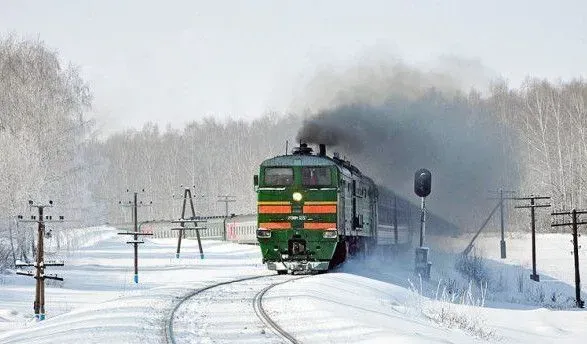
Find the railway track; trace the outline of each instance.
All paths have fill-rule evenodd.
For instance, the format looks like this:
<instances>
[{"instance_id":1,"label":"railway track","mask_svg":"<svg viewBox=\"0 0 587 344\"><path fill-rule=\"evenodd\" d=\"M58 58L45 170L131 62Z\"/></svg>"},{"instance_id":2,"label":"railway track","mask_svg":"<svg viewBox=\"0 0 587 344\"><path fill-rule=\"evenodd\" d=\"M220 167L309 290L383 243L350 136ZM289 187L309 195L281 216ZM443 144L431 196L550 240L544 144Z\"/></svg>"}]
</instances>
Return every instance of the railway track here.
<instances>
[{"instance_id":1,"label":"railway track","mask_svg":"<svg viewBox=\"0 0 587 344\"><path fill-rule=\"evenodd\" d=\"M177 344L178 342L174 328L174 320L178 310L196 296L212 289L224 287L230 287L230 285L264 279L277 279L279 280L264 287L252 297L252 304L254 312L257 316L261 323L270 328L275 334L286 342L291 343L300 343L294 337L279 326L268 314L263 307L263 296L272 288L279 285L309 276L309 275L293 278L288 278L285 276L267 275L258 276L242 278L218 283L199 289L193 291L179 298L166 321L165 328L167 344ZM244 285L241 289L251 289L256 286ZM264 330L260 333L265 333ZM284 277L288 279L283 280Z\"/></svg>"},{"instance_id":2,"label":"railway track","mask_svg":"<svg viewBox=\"0 0 587 344\"><path fill-rule=\"evenodd\" d=\"M300 342L296 340L293 336L279 326L267 313L263 307L263 297L267 291L276 286L292 281L297 279L290 279L290 280L274 283L266 287L254 296L253 305L255 312L260 320L261 320L268 326L274 330L279 336L293 344L299 344Z\"/></svg>"}]
</instances>

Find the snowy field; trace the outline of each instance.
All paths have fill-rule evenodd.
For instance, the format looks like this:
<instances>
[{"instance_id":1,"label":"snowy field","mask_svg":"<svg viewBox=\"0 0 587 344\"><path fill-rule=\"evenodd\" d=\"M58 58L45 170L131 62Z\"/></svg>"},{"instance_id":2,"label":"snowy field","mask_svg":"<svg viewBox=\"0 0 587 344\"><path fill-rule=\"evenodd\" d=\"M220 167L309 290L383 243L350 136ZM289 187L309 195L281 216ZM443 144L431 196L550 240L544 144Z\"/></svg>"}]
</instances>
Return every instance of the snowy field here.
<instances>
[{"instance_id":1,"label":"snowy field","mask_svg":"<svg viewBox=\"0 0 587 344\"><path fill-rule=\"evenodd\" d=\"M499 259L499 238L482 236L474 253L481 258L463 263L468 269L466 275L455 270L456 254L467 245L467 238L445 240L431 238L432 277L430 281L421 281L412 274L413 253L393 258L376 256L349 262L335 272L312 276L283 284L269 290L265 296L264 306L275 321L303 343L530 343L582 343L587 336L587 312L574 308L574 278L571 251L570 235L544 234L537 239L539 284L530 280L531 267L530 242L526 235L508 236L508 259ZM62 254L49 245L55 255L65 258L65 267L47 269L66 278L62 283L49 282L46 291L46 321L33 321L34 279L24 276L0 275L0 343L165 343L165 322L179 298L194 290L219 282L248 276L275 275L262 265L258 247L217 241L203 241L205 259L200 260L196 241L184 240L181 259L174 258L176 241L172 239L147 240L139 249L139 284L133 283L132 248L112 227L97 227L78 231L78 248ZM275 277L215 288L196 296L178 310L175 321L178 343L246 342L253 343L280 343L280 339L254 315L251 298L269 283L288 277ZM582 271L587 273L587 255L581 250Z\"/></svg>"}]
</instances>

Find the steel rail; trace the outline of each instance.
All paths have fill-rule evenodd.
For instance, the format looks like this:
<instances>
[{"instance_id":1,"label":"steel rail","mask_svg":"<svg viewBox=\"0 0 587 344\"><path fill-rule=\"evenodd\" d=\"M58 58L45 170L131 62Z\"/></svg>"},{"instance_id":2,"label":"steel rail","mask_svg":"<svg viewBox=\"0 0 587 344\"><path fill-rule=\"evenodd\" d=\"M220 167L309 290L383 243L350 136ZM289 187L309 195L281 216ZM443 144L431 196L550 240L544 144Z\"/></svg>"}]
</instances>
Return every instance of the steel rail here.
<instances>
[{"instance_id":1,"label":"steel rail","mask_svg":"<svg viewBox=\"0 0 587 344\"><path fill-rule=\"evenodd\" d=\"M294 344L299 344L300 342L294 337L289 333L279 326L267 313L263 307L262 300L263 302L263 297L267 291L276 286L310 276L311 275L308 275L275 283L272 284L266 287L254 296L253 305L255 312L260 320L268 326L274 330L274 332L291 343Z\"/></svg>"},{"instance_id":2,"label":"steel rail","mask_svg":"<svg viewBox=\"0 0 587 344\"><path fill-rule=\"evenodd\" d=\"M182 304L194 296L206 291L220 286L251 280L276 276L274 275L263 275L257 276L248 277L227 281L214 284L200 289L195 290L179 298L179 302L173 308L170 315L166 320L165 330L166 334L166 342L169 344L177 344L174 334L173 327L173 321L176 312Z\"/></svg>"}]
</instances>

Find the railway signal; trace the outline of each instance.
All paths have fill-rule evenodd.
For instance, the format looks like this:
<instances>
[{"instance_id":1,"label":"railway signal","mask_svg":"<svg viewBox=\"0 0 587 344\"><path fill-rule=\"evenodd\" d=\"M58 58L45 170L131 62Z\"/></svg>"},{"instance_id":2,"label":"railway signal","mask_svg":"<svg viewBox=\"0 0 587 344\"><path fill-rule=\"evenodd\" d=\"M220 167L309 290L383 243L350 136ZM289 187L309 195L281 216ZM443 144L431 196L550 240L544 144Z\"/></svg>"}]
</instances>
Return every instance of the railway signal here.
<instances>
[{"instance_id":1,"label":"railway signal","mask_svg":"<svg viewBox=\"0 0 587 344\"><path fill-rule=\"evenodd\" d=\"M138 284L138 245L143 243L145 241L139 240L138 236L149 235L153 235L153 233L148 233L139 231L138 225L138 221L137 210L139 206L145 206L141 200L140 205L137 201L137 192L134 192L134 202L131 204L130 200L128 205L124 204L123 206L128 206L132 207L133 211L133 216L134 232L119 232L118 235L133 235L133 240L125 242L128 244L132 244L134 247L134 282ZM122 201L118 203L122 205ZM152 201L148 204L151 205ZM129 192L128 188L126 192ZM142 191L144 192L144 188Z\"/></svg>"},{"instance_id":2,"label":"railway signal","mask_svg":"<svg viewBox=\"0 0 587 344\"><path fill-rule=\"evenodd\" d=\"M419 246L415 252L415 271L420 274L423 278L428 279L430 278L430 273L431 263L428 259L429 248L424 246L426 213L425 199L431 192L431 174L429 170L423 168L415 171L414 190L417 196L421 197L421 210L420 233L420 239Z\"/></svg>"},{"instance_id":3,"label":"railway signal","mask_svg":"<svg viewBox=\"0 0 587 344\"><path fill-rule=\"evenodd\" d=\"M63 281L63 278L53 275L47 275L45 272L45 267L50 266L64 266L64 261L44 261L44 240L48 232L45 231L45 223L52 222L64 222L64 216L59 216L58 220L53 220L51 216L44 215L44 208L52 207L54 203L50 200L48 204L35 205L33 201L29 199L29 209L34 207L38 209L38 218L32 215L30 220L25 220L22 215L18 215L18 222L32 222L38 224L37 239L36 261L34 263L18 261L15 262L16 267L34 267L36 271L17 270L15 274L33 277L36 279L35 297L34 306L35 318L41 321L45 319L45 285L44 281L47 279Z\"/></svg>"}]
</instances>

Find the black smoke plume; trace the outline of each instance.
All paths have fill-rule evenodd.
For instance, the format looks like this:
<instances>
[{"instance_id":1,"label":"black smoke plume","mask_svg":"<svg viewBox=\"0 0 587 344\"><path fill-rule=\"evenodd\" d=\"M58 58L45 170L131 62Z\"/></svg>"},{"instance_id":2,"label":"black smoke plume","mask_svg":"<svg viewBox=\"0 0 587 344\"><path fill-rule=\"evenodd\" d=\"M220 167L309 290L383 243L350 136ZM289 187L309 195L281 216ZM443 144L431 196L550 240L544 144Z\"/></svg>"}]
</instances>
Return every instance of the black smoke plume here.
<instances>
[{"instance_id":1,"label":"black smoke plume","mask_svg":"<svg viewBox=\"0 0 587 344\"><path fill-rule=\"evenodd\" d=\"M428 201L429 209L467 230L476 229L495 205L496 200L487 200L491 196L488 192L502 186L515 187L515 179L507 169L515 163L515 157L506 155L504 136L511 134L495 120L489 109L477 95L451 94L430 88L417 95L408 97L401 93L389 94L384 101L372 102L355 100L317 112L306 119L298 133L297 139L312 144L326 143L330 152L338 151L366 174L374 178L377 182L390 188L417 204L419 200L413 191L414 172L420 168L428 168L432 174L432 192Z\"/></svg>"}]
</instances>

